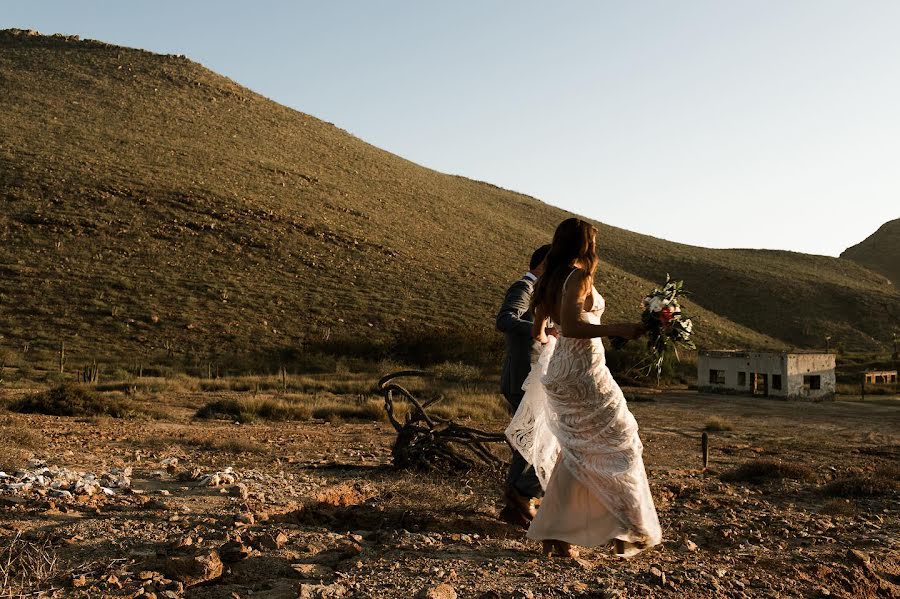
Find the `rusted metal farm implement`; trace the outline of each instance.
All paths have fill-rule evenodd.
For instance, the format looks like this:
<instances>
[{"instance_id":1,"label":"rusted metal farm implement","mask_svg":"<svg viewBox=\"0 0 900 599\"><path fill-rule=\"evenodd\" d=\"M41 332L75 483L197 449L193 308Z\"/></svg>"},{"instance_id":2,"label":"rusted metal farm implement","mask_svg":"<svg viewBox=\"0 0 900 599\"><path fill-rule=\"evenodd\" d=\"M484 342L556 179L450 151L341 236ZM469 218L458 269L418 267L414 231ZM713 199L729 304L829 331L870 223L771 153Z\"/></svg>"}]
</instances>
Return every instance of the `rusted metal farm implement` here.
<instances>
[{"instance_id":1,"label":"rusted metal farm implement","mask_svg":"<svg viewBox=\"0 0 900 599\"><path fill-rule=\"evenodd\" d=\"M491 451L489 444L507 442L504 434L489 432L458 424L449 419L427 412L428 408L439 402L443 397L437 396L426 401L420 401L408 390L395 381L405 377L432 377L432 373L416 370L405 370L386 375L379 381L378 386L384 398L384 405L389 421L398 433L392 450L393 462L396 467L427 470L442 469L470 470L480 463L492 468L503 466L505 462ZM403 397L409 405L402 424L398 419L394 401Z\"/></svg>"}]
</instances>

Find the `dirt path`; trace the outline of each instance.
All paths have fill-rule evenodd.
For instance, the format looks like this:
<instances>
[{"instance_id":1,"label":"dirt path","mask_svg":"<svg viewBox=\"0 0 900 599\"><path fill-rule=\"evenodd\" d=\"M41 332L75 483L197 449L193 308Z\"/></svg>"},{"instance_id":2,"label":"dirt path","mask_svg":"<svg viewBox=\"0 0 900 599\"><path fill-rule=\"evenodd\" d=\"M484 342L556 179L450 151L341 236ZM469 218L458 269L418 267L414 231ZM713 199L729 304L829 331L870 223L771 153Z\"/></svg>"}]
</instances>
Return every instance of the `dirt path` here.
<instances>
[{"instance_id":1,"label":"dirt path","mask_svg":"<svg viewBox=\"0 0 900 599\"><path fill-rule=\"evenodd\" d=\"M900 496L883 478L900 464L900 405L890 402L805 404L679 393L629 403L639 422L651 484L664 529L665 544L634 559L620 562L604 550L584 550L579 560L546 561L520 531L497 520L501 475L488 472L441 476L395 471L390 465L391 432L385 424L237 424L186 420L187 409L202 399L189 396L166 398L181 408L179 421L80 419L0 414L0 469L21 469L37 457L49 466L98 474L131 467L131 490L69 499L26 493L0 495L0 538L7 547L36 548L56 559L55 574L45 578L60 596L113 596L202 597L410 597L430 587L434 596L485 597L896 597L900 588ZM763 461L797 466L791 476L755 482L720 478L742 465ZM711 466L700 471L699 434L711 417L733 430L711 432ZM238 480L213 486L205 477L230 467ZM211 579L185 589L183 566ZM882 488L835 487L835 481L882 481ZM224 564L209 563L214 549ZM36 571L32 583L44 582Z\"/></svg>"}]
</instances>

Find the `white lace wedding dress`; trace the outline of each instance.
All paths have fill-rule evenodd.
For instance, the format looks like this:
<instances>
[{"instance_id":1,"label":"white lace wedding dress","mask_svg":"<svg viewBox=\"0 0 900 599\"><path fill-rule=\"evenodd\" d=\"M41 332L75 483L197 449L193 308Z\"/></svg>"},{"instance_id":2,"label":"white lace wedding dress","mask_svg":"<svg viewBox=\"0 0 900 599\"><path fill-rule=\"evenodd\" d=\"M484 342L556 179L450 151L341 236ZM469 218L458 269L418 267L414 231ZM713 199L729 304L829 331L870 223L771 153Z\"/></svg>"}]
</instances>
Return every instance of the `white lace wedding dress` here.
<instances>
[{"instance_id":1,"label":"white lace wedding dress","mask_svg":"<svg viewBox=\"0 0 900 599\"><path fill-rule=\"evenodd\" d=\"M661 530L645 472L637 423L628 409L623 394L606 366L604 348L599 338L585 339L568 338L562 330L559 340L551 338L533 364L531 373L524 384L525 395L505 434L511 443L535 469L546 494L527 534L529 539L565 541L574 545L593 547L605 545L614 539L624 541L626 557L661 542ZM605 305L602 297L594 288L592 309L583 316L590 323L599 325Z\"/></svg>"}]
</instances>

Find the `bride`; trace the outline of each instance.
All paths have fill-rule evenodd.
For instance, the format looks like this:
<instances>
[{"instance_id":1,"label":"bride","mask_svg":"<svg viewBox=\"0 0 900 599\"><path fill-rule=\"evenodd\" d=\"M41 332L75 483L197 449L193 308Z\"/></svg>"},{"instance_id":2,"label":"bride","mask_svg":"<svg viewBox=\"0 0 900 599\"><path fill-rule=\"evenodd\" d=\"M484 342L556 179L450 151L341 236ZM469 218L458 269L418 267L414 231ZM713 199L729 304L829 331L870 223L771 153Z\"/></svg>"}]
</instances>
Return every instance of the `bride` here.
<instances>
[{"instance_id":1,"label":"bride","mask_svg":"<svg viewBox=\"0 0 900 599\"><path fill-rule=\"evenodd\" d=\"M576 557L574 546L601 546L615 540L616 553L627 557L661 542L661 530L644 468L637 423L628 409L623 394L607 368L601 337L616 336L634 340L644 333L641 324L600 324L605 302L592 284L598 261L595 244L597 230L585 221L571 217L557 227L543 276L538 280L532 301L535 316L533 334L545 346L524 385L525 396L506 433L513 446L533 465L546 493L526 537L542 541L545 555ZM558 324L558 340L546 335L550 321Z\"/></svg>"}]
</instances>

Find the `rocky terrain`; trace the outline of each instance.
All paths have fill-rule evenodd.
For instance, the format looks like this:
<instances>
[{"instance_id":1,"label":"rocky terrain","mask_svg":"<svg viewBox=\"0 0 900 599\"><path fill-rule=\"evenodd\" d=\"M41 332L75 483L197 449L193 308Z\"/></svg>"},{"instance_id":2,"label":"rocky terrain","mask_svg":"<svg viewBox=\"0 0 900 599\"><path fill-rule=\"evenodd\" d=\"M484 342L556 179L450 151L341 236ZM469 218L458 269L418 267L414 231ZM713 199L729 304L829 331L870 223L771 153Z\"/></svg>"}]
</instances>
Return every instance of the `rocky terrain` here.
<instances>
[{"instance_id":1,"label":"rocky terrain","mask_svg":"<svg viewBox=\"0 0 900 599\"><path fill-rule=\"evenodd\" d=\"M634 399L630 405L641 426L650 481L664 530L665 544L635 558L619 561L606 549L585 549L578 559L545 559L520 530L497 520L502 475L485 470L463 474L396 471L389 462L393 430L383 423L297 423L245 424L191 419L202 399L190 393L165 397L168 420L55 417L1 413L0 421L0 595L76 597L521 597L896 597L900 591L900 505L897 483L899 407L894 402L804 404L671 393ZM710 428L710 467L701 468L700 434Z\"/></svg>"}]
</instances>

